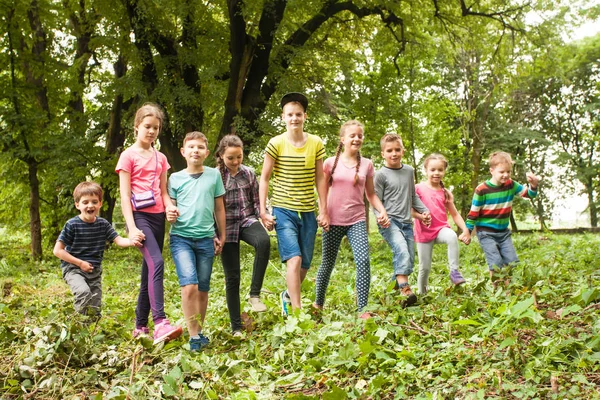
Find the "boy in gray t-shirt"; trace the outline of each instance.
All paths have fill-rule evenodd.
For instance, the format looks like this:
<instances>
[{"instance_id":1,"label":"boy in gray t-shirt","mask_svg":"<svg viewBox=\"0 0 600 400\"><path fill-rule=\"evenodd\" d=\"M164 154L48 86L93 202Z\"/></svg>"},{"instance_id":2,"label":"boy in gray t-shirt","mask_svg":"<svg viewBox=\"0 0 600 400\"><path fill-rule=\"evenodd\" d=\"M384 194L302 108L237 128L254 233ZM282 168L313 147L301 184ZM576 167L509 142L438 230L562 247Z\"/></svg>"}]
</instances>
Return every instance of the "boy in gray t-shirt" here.
<instances>
[{"instance_id":1,"label":"boy in gray t-shirt","mask_svg":"<svg viewBox=\"0 0 600 400\"><path fill-rule=\"evenodd\" d=\"M391 248L393 255L393 263L396 285L403 297L404 295L403 307L410 306L416 303L417 297L412 291L408 283L408 276L412 273L414 266L414 236L411 215L411 209L416 210L415 217L427 225L432 221L428 210L415 192L414 169L408 165L402 164L402 157L404 153L404 148L400 136L396 134L385 134L380 141L381 153L386 165L376 172L374 181L375 191L385 208L391 223L388 228L379 227L379 231Z\"/></svg>"},{"instance_id":2,"label":"boy in gray t-shirt","mask_svg":"<svg viewBox=\"0 0 600 400\"><path fill-rule=\"evenodd\" d=\"M121 247L141 246L141 237L131 240L120 237L107 220L97 216L101 208L103 193L102 189L96 182L83 182L78 184L73 193L76 208L80 211L80 215L68 220L58 238L53 251L54 255L63 261L61 263L63 279L68 283L75 298L75 310L79 313L93 317L100 317L102 294L102 285L101 280L103 255L107 240Z\"/></svg>"}]
</instances>

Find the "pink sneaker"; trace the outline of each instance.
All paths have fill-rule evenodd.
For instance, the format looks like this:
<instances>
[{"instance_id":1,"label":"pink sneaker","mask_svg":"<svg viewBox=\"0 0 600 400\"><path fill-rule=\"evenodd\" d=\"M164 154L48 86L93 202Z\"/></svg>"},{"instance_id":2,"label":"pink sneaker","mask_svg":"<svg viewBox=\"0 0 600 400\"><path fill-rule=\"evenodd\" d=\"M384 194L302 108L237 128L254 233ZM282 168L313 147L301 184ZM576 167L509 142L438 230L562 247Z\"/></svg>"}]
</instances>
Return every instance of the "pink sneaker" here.
<instances>
[{"instance_id":1,"label":"pink sneaker","mask_svg":"<svg viewBox=\"0 0 600 400\"><path fill-rule=\"evenodd\" d=\"M136 327L133 332L132 334L133 338L137 338L143 335L147 335L149 334L149 330L148 328L144 326L145 327Z\"/></svg>"},{"instance_id":2,"label":"pink sneaker","mask_svg":"<svg viewBox=\"0 0 600 400\"><path fill-rule=\"evenodd\" d=\"M182 328L179 326L171 326L168 320L165 319L155 326L154 333L154 344L157 344L161 342L166 341L172 340L182 335Z\"/></svg>"}]
</instances>

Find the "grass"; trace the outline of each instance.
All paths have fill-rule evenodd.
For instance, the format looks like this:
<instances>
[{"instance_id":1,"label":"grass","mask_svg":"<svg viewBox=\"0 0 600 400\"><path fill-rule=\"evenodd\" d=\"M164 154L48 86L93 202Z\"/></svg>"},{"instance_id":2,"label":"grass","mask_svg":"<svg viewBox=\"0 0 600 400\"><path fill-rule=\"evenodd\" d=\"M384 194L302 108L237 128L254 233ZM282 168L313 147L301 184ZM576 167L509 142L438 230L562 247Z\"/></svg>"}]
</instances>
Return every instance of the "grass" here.
<instances>
[{"instance_id":1,"label":"grass","mask_svg":"<svg viewBox=\"0 0 600 400\"><path fill-rule=\"evenodd\" d=\"M284 272L274 249L262 296L269 309L267 313L253 314L244 299L242 308L253 320L243 340L231 337L220 260L215 262L205 331L213 343L200 354L189 354L186 339L154 347L149 339L131 339L138 286L140 257L136 249L109 248L104 261L104 315L98 324L87 324L74 312L68 286L61 280L59 262L51 257L39 263L29 262L22 236L10 238L14 251L3 247L0 262L0 394L2 398L82 398L101 399L188 398L258 399L275 398L305 399L382 398L394 399L487 398L529 399L546 398L600 398L600 323L598 318L600 294L600 262L594 251L600 244L600 235L515 235L515 243L522 263L512 271L510 284L495 288L490 284L483 255L476 241L469 247L461 246L461 268L468 284L454 289L449 282L444 248L436 245L429 295L421 296L418 305L404 310L391 288L391 253L376 231L370 236L372 271L370 310L376 316L366 322L357 318L354 303L354 269L350 248L344 241L330 284L324 311L320 316L302 312L285 319L279 315L278 293L285 287ZM166 249L165 298L166 312L172 322L183 324L179 290L174 266ZM252 256L244 246L242 291L243 299L249 290ZM314 297L315 266L303 286L303 300L306 311ZM316 252L314 265L319 265L320 251ZM410 281L416 286L416 270Z\"/></svg>"}]
</instances>

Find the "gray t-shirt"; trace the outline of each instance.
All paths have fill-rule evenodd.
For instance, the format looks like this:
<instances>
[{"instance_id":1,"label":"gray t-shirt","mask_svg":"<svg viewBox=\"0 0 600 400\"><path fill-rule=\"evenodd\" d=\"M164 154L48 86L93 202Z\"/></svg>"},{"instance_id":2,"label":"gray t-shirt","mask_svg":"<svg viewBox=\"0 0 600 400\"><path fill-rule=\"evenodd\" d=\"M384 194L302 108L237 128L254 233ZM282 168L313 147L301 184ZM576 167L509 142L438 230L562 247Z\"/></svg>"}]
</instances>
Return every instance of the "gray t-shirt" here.
<instances>
[{"instance_id":1,"label":"gray t-shirt","mask_svg":"<svg viewBox=\"0 0 600 400\"><path fill-rule=\"evenodd\" d=\"M411 212L411 207L420 213L428 212L428 210L415 192L414 169L404 163L400 168L395 169L386 167L385 166L376 172L374 181L375 191L382 203L389 217L394 218L406 223L412 223Z\"/></svg>"}]
</instances>

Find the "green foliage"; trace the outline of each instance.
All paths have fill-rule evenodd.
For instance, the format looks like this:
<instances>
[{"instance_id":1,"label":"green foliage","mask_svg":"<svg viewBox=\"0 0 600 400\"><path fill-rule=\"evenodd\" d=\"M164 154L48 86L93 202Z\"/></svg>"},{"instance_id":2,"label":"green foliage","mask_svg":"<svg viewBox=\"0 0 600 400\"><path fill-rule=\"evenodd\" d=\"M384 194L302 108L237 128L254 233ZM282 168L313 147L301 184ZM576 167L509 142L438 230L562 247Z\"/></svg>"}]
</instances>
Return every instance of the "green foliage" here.
<instances>
[{"instance_id":1,"label":"green foliage","mask_svg":"<svg viewBox=\"0 0 600 400\"><path fill-rule=\"evenodd\" d=\"M316 314L301 312L284 319L279 314L278 294L284 285L284 270L273 253L261 296L270 309L265 313L253 315L245 301L242 307L255 321L242 340L231 336L224 295L224 278L219 260L215 262L205 331L212 344L199 354L190 354L186 338L154 347L149 339L131 339L141 259L136 249L108 249L104 265L104 315L98 323L90 323L73 311L72 297L61 278L56 258L34 264L27 262L22 236L9 237L16 250L3 249L0 261L0 368L1 398L63 398L80 397L96 399L155 398L307 399L386 398L596 398L600 372L600 326L597 316L600 297L600 263L589 249L600 245L597 235L563 236L514 235L521 262L516 268L497 277L511 281L493 288L478 243L461 247L461 269L468 283L460 288L450 287L444 246L435 247L429 294L420 297L418 306L403 310L390 282L391 255L387 246L376 232L370 236L372 271L370 307L374 317L366 321L359 319L354 306L355 271L349 246L344 240L330 284L324 312ZM183 324L177 278L167 250L165 279L166 311L173 323ZM253 259L249 246L242 247L242 295L248 290ZM303 286L304 308L309 311L314 294L315 266ZM416 271L410 278L414 285Z\"/></svg>"}]
</instances>

